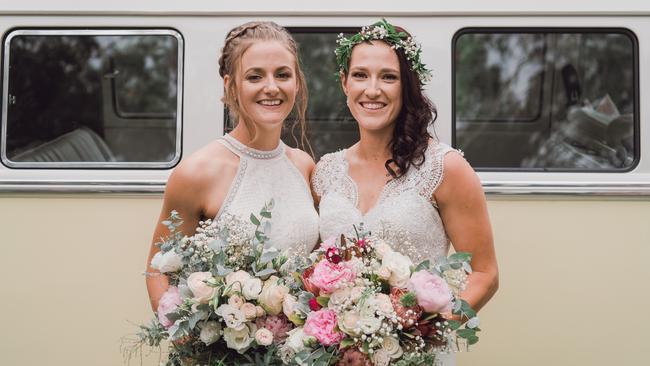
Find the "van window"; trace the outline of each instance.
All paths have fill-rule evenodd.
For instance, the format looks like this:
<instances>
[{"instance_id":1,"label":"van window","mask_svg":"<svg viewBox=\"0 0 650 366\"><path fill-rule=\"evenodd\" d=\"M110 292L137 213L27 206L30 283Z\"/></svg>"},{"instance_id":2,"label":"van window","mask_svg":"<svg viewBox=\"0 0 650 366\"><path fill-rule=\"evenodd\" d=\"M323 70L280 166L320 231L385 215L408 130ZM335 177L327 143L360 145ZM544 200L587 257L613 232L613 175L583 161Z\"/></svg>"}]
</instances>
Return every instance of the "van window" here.
<instances>
[{"instance_id":1,"label":"van window","mask_svg":"<svg viewBox=\"0 0 650 366\"><path fill-rule=\"evenodd\" d=\"M346 99L337 76L338 69L335 57L336 40L339 33L357 32L357 29L343 28L288 28L298 45L301 67L305 76L309 93L309 101L306 116L308 140L317 161L324 154L348 147L359 140L358 128L345 103ZM299 139L298 129L292 133L291 115L289 116L282 134L283 141L293 147L297 146L294 136ZM226 113L224 131L229 131L235 125Z\"/></svg>"},{"instance_id":2,"label":"van window","mask_svg":"<svg viewBox=\"0 0 650 366\"><path fill-rule=\"evenodd\" d=\"M555 171L626 171L632 169L638 160L638 90L637 41L631 31L618 29L546 29L463 29L455 35L453 45L453 91L454 97L453 120L454 145L464 151L470 163L480 170L496 170L505 169Z\"/></svg>"},{"instance_id":3,"label":"van window","mask_svg":"<svg viewBox=\"0 0 650 366\"><path fill-rule=\"evenodd\" d=\"M180 156L182 39L177 32L169 30L40 30L15 30L6 37L4 43L4 78L2 159L6 166L16 168L166 168L173 166Z\"/></svg>"}]
</instances>

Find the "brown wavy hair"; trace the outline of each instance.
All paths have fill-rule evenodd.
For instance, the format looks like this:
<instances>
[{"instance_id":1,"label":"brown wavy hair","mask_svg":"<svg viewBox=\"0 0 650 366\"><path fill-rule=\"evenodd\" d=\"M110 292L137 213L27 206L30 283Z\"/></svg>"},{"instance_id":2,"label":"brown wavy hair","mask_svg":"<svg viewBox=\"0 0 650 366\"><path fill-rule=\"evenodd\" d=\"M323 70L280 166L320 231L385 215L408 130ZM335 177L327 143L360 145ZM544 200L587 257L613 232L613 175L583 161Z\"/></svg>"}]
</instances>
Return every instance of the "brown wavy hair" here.
<instances>
[{"instance_id":1,"label":"brown wavy hair","mask_svg":"<svg viewBox=\"0 0 650 366\"><path fill-rule=\"evenodd\" d=\"M420 167L424 162L424 155L431 137L427 130L428 125L437 119L437 109L423 91L423 85L417 73L411 69L410 64L402 48L395 50L399 60L402 100L402 107L396 119L392 138L388 146L391 151L392 157L385 162L385 168L393 178L398 178L406 174L412 166ZM396 25L396 31L406 33L409 37L411 36L407 31ZM391 164L397 165L397 170L392 168Z\"/></svg>"},{"instance_id":2,"label":"brown wavy hair","mask_svg":"<svg viewBox=\"0 0 650 366\"><path fill-rule=\"evenodd\" d=\"M308 93L305 78L299 62L297 43L286 29L273 22L261 21L255 21L246 23L236 27L229 31L226 37L219 61L219 73L222 78L226 75L231 75L230 82L224 91L223 102L228 108L230 116L234 121L242 120L251 135L255 136L255 127L246 112L240 105L238 99L238 87L235 76L240 71L241 59L246 50L253 44L260 41L277 41L284 45L288 51L293 54L295 61L295 70L298 88L294 106L291 115L294 116L291 126L291 133L296 145L304 149L309 144L307 140L305 118L308 100ZM294 133L297 128L299 132L299 137Z\"/></svg>"}]
</instances>

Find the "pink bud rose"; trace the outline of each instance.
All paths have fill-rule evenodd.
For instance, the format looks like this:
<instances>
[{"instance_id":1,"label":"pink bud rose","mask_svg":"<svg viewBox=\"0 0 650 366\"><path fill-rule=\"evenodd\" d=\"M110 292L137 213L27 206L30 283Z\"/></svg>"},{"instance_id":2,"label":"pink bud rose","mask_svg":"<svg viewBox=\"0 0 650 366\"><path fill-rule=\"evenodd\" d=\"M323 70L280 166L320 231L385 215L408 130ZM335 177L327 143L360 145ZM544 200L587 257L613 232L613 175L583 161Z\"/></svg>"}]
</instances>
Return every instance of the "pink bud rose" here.
<instances>
[{"instance_id":1,"label":"pink bud rose","mask_svg":"<svg viewBox=\"0 0 650 366\"><path fill-rule=\"evenodd\" d=\"M418 305L423 308L426 312L434 313L447 312L451 311L451 306L452 294L445 280L438 276L425 270L416 272L412 275L408 283L409 290L414 291L416 295Z\"/></svg>"},{"instance_id":2,"label":"pink bud rose","mask_svg":"<svg viewBox=\"0 0 650 366\"><path fill-rule=\"evenodd\" d=\"M182 300L180 296L180 293L178 288L174 286L170 286L166 292L162 296L159 301L157 312L158 318L160 323L167 329L173 325L173 322L168 319L166 315L176 310L178 306L182 305Z\"/></svg>"},{"instance_id":3,"label":"pink bud rose","mask_svg":"<svg viewBox=\"0 0 650 366\"><path fill-rule=\"evenodd\" d=\"M315 265L314 270L309 279L310 279L311 283L320 289L324 293L328 294L333 292L344 283L348 281L352 281L356 276L353 270L340 264L335 264L327 260L322 260Z\"/></svg>"},{"instance_id":4,"label":"pink bud rose","mask_svg":"<svg viewBox=\"0 0 650 366\"><path fill-rule=\"evenodd\" d=\"M332 310L325 309L309 313L305 322L304 329L304 333L308 335L313 336L318 340L321 345L328 346L339 343L345 337L344 333L337 330L337 320L336 313Z\"/></svg>"}]
</instances>

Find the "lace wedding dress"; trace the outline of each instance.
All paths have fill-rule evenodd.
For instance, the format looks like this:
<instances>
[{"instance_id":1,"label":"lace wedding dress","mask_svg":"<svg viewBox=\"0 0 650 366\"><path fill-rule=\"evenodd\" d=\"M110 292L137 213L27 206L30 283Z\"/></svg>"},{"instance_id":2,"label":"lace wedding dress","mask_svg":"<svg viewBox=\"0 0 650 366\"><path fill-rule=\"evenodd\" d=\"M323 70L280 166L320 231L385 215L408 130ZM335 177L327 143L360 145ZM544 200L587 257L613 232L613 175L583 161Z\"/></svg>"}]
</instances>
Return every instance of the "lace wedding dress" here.
<instances>
[{"instance_id":1,"label":"lace wedding dress","mask_svg":"<svg viewBox=\"0 0 650 366\"><path fill-rule=\"evenodd\" d=\"M239 165L236 175L224 201L216 217L217 220L226 213L241 217L247 221L251 213L257 214L266 203L273 199L275 205L271 211L271 231L266 233L270 239L268 245L295 255L308 255L317 242L318 238L318 217L308 185L303 176L287 156L284 143L280 141L278 147L270 151L262 151L248 147L228 134L217 140L240 158Z\"/></svg>"},{"instance_id":2,"label":"lace wedding dress","mask_svg":"<svg viewBox=\"0 0 650 366\"><path fill-rule=\"evenodd\" d=\"M419 168L411 167L404 176L390 181L385 185L375 205L365 214L358 209L358 187L348 173L348 164L345 158L346 150L328 154L322 157L315 169L312 179L312 186L320 198L320 234L322 239L343 234L350 234L353 230L352 224L363 223L365 229L388 239L393 243L393 249L409 256L415 264L427 259L433 260L437 257L447 255L450 243L436 205L431 199L433 193L443 180L443 159L445 154L451 151L458 151L445 144L433 141L425 152L425 160ZM441 356L442 365L449 366L456 364L454 354Z\"/></svg>"}]
</instances>

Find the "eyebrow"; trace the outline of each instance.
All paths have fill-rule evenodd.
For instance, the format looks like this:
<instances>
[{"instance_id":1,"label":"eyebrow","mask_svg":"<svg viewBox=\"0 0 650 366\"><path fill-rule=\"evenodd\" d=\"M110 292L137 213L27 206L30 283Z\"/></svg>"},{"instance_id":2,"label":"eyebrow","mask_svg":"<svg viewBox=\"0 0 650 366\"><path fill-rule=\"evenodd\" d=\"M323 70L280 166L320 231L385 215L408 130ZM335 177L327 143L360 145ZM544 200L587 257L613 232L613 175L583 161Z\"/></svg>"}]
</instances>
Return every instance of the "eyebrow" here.
<instances>
[{"instance_id":1,"label":"eyebrow","mask_svg":"<svg viewBox=\"0 0 650 366\"><path fill-rule=\"evenodd\" d=\"M385 73L389 72L394 73L399 73L399 70L390 68L382 68L381 70L380 68L380 73ZM357 70L364 71L368 71L368 68L364 66L355 66L350 69L350 71Z\"/></svg>"},{"instance_id":2,"label":"eyebrow","mask_svg":"<svg viewBox=\"0 0 650 366\"><path fill-rule=\"evenodd\" d=\"M264 68L258 67L252 67L244 71L244 73L253 72L264 72L265 70ZM293 71L293 70L290 66L286 65L284 65L279 67L274 71L278 71L288 69L288 70Z\"/></svg>"}]
</instances>

